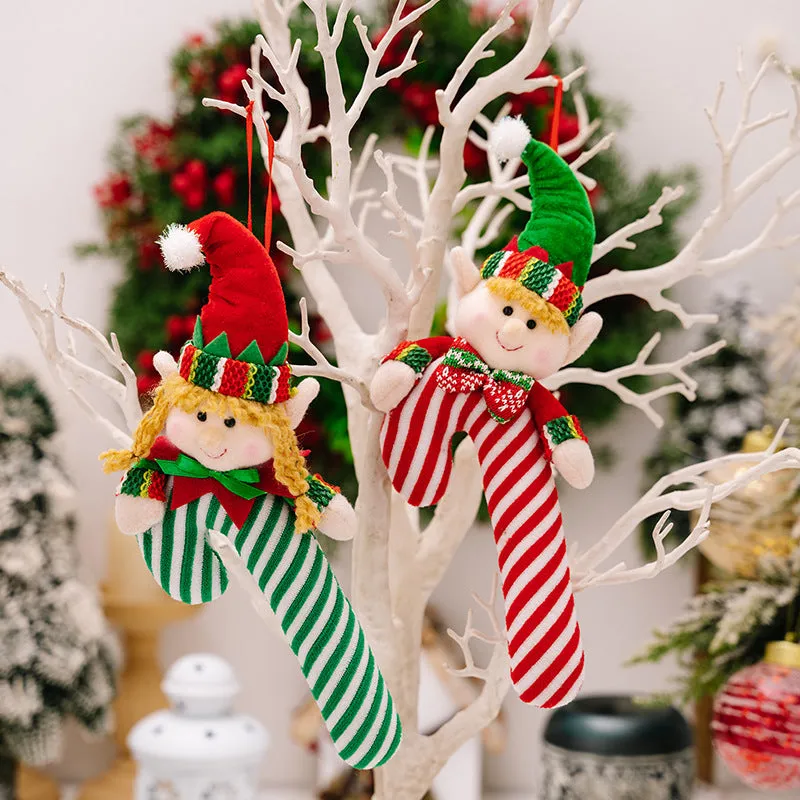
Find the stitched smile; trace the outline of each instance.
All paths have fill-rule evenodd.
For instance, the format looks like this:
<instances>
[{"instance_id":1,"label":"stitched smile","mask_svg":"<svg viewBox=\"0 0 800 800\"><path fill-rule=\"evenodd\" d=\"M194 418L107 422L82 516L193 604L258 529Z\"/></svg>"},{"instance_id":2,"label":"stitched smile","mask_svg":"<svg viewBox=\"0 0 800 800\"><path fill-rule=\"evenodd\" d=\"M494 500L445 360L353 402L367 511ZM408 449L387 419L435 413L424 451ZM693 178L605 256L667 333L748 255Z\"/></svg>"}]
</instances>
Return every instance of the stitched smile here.
<instances>
[{"instance_id":1,"label":"stitched smile","mask_svg":"<svg viewBox=\"0 0 800 800\"><path fill-rule=\"evenodd\" d=\"M227 448L223 449L223 451L217 455L213 455L209 453L201 446L200 448L206 456L210 458L215 460L220 458L227 453Z\"/></svg>"},{"instance_id":2,"label":"stitched smile","mask_svg":"<svg viewBox=\"0 0 800 800\"><path fill-rule=\"evenodd\" d=\"M523 348L524 344L517 347L511 348L504 345L500 340L499 336L499 332L497 332L495 337L497 342L501 348L509 352L513 352Z\"/></svg>"}]
</instances>

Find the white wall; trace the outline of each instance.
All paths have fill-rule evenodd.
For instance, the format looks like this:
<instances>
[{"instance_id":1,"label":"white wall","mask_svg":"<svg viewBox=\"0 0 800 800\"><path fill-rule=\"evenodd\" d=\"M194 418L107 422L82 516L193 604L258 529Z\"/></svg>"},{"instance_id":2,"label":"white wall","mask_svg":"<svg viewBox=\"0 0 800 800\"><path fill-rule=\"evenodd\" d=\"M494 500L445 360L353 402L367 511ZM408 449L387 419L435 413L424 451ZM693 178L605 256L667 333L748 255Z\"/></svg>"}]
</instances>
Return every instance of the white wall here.
<instances>
[{"instance_id":1,"label":"white wall","mask_svg":"<svg viewBox=\"0 0 800 800\"><path fill-rule=\"evenodd\" d=\"M214 18L248 12L248 0L83 0L80 4L7 2L0 32L0 96L2 100L0 136L0 263L35 287L55 284L60 270L69 273L68 308L100 327L104 325L110 288L118 278L114 264L76 261L70 246L101 235L90 187L104 175L104 153L119 117L139 110L167 114L170 104L167 56L187 33L202 29ZM587 55L596 89L628 102L632 120L620 140L636 170L692 162L701 168L707 191L689 222L689 230L713 204L717 162L702 109L712 98L720 76L734 83L735 46L744 44L746 65L752 68L761 34L779 32L786 59L800 63L800 5L789 0L722 0L651 2L636 0L587 0L567 39ZM274 734L268 773L276 784L309 783L314 765L283 737L290 710L304 699L303 682L289 653L273 635L252 632L255 618L246 601L234 593L205 610L191 622L171 631L163 646L164 663L191 649L212 649L234 661L246 691L241 705L262 718ZM593 592L578 599L588 656L587 690L593 691L649 689L663 685L667 668L623 670L620 666L654 626L674 616L691 583L690 570L677 569L649 584ZM114 478L102 476L95 455L109 444L65 396L56 401L63 427L64 460L81 489L80 541L89 575L102 576ZM565 518L570 538L587 544L634 499L640 480L640 463L655 435L639 416L626 412L616 427L602 436L625 450L626 458L585 493L565 496ZM539 733L544 716L511 699L506 706L511 739L507 752L487 764L492 788L527 788L533 786ZM466 542L435 599L451 625L460 627L470 590L488 588L494 556L489 533L477 530ZM15 300L0 292L0 352L27 358L56 391ZM789 286L792 255L771 253L739 270L737 279L750 280L755 296L772 305ZM720 241L720 251L745 240L772 209L776 197L799 185L796 168L760 195ZM784 84L771 76L755 111L778 109L791 102ZM742 169L754 166L779 140L767 131L742 152ZM691 308L706 308L711 289L705 283L685 289ZM634 563L640 557L633 542L624 556Z\"/></svg>"}]
</instances>

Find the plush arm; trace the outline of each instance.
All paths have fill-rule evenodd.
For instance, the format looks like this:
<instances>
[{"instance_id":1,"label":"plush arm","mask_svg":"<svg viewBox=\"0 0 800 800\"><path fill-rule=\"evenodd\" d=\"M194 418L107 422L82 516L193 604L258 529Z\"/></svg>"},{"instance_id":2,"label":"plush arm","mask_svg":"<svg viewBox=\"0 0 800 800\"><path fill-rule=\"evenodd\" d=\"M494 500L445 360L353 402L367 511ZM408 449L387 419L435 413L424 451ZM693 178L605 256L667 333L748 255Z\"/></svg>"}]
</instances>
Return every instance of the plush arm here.
<instances>
[{"instance_id":1,"label":"plush arm","mask_svg":"<svg viewBox=\"0 0 800 800\"><path fill-rule=\"evenodd\" d=\"M356 518L354 510L346 498L340 494L338 487L333 486L325 481L317 474L309 476L307 482L309 487L307 495L322 513L319 525L319 531L333 539L342 541L352 539L356 529Z\"/></svg>"},{"instance_id":2,"label":"plush arm","mask_svg":"<svg viewBox=\"0 0 800 800\"><path fill-rule=\"evenodd\" d=\"M446 336L438 336L415 341L406 341L402 342L383 358L381 363L383 364L389 361L398 361L411 367L417 375L421 375L424 370L432 361L441 356L449 349L453 342L453 338Z\"/></svg>"},{"instance_id":3,"label":"plush arm","mask_svg":"<svg viewBox=\"0 0 800 800\"><path fill-rule=\"evenodd\" d=\"M577 417L571 415L549 390L537 382L532 389L529 399L529 404L544 444L547 456L550 457L557 446L572 439L587 440Z\"/></svg>"},{"instance_id":4,"label":"plush arm","mask_svg":"<svg viewBox=\"0 0 800 800\"><path fill-rule=\"evenodd\" d=\"M117 495L126 495L139 498L147 498L166 502L166 475L159 470L155 462L141 460L126 472L117 491Z\"/></svg>"},{"instance_id":5,"label":"plush arm","mask_svg":"<svg viewBox=\"0 0 800 800\"><path fill-rule=\"evenodd\" d=\"M381 365L376 372L370 385L370 397L377 410L387 413L396 407L412 390L414 386L430 363L448 350L453 341L450 337L442 336L424 339L413 342L409 341L402 342L382 359Z\"/></svg>"}]
</instances>

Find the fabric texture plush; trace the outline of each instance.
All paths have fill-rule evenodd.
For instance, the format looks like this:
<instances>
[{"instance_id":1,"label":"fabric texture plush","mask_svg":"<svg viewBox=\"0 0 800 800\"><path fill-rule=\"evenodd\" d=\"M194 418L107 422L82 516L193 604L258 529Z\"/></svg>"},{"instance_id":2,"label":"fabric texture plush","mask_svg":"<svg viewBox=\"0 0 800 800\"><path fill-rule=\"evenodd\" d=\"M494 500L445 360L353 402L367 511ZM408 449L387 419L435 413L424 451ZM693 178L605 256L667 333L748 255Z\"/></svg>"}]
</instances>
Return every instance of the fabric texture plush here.
<instances>
[{"instance_id":1,"label":"fabric texture plush","mask_svg":"<svg viewBox=\"0 0 800 800\"><path fill-rule=\"evenodd\" d=\"M237 527L216 495L207 493L176 508L168 508L161 522L138 537L144 560L156 580L172 598L188 604L206 603L220 596L228 586L227 572L206 538L210 531L218 531L229 539L247 567L275 613L288 644L296 656L340 756L356 769L370 769L385 763L398 748L401 738L401 722L363 631L313 534L295 534L293 510L288 499L269 494L258 497L244 523Z\"/></svg>"},{"instance_id":2,"label":"fabric texture plush","mask_svg":"<svg viewBox=\"0 0 800 800\"><path fill-rule=\"evenodd\" d=\"M408 397L386 416L382 432L382 456L395 490L415 507L438 504L450 481L452 462L452 437L463 430L475 441L497 547L513 685L524 702L547 708L563 705L575 697L583 680L584 659L571 585L562 520L550 460L553 447L570 439L586 440L579 424L541 383L533 381L529 389L514 385L525 399L499 416L494 398L486 392L495 382L475 360L465 341L438 337L400 345L394 351L401 360L407 354L425 352L430 360ZM457 370L446 365L451 362L461 365Z\"/></svg>"},{"instance_id":3,"label":"fabric texture plush","mask_svg":"<svg viewBox=\"0 0 800 800\"><path fill-rule=\"evenodd\" d=\"M531 139L523 151L521 157L529 172L532 208L529 220L519 238L519 247L522 251L535 246L543 248L548 254L551 262L557 265L572 263L571 278L575 285L581 287L585 284L590 266L595 237L594 219L587 193L565 160L543 142Z\"/></svg>"}]
</instances>

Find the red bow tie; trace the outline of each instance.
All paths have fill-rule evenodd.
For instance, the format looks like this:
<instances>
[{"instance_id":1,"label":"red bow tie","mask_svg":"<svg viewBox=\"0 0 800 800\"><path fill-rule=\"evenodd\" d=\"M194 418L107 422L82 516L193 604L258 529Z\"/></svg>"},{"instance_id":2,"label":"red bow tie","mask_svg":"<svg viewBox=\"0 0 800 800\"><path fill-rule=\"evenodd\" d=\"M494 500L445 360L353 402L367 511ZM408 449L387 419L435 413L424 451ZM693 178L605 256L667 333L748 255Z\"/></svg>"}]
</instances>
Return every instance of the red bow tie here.
<instances>
[{"instance_id":1,"label":"red bow tie","mask_svg":"<svg viewBox=\"0 0 800 800\"><path fill-rule=\"evenodd\" d=\"M455 340L434 372L434 377L439 387L448 392L461 392L465 393L482 390L489 411L493 418L504 424L515 419L525 406L530 392L536 382L533 378L521 372L501 369L493 369L483 361L475 349L464 339L459 337Z\"/></svg>"}]
</instances>

